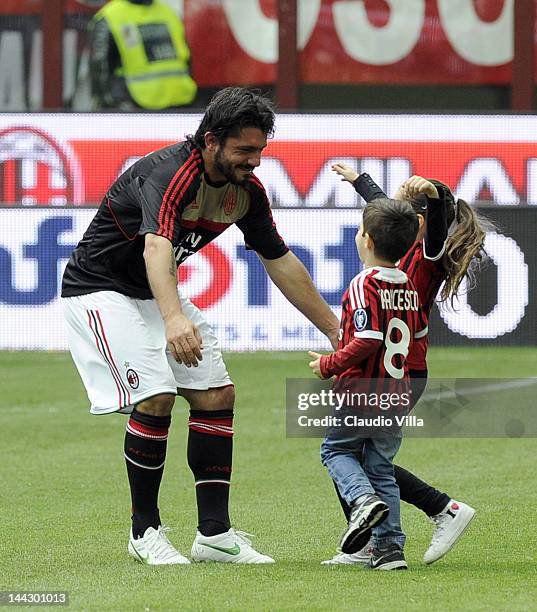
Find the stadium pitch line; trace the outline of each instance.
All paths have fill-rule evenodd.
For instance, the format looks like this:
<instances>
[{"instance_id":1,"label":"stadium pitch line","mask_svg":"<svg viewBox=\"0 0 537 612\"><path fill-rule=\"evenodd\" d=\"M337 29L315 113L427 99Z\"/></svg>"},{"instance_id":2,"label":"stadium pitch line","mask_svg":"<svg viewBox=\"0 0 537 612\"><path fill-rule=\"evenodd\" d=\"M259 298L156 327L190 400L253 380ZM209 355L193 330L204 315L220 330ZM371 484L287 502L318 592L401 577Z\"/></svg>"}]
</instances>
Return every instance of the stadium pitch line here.
<instances>
[{"instance_id":1,"label":"stadium pitch line","mask_svg":"<svg viewBox=\"0 0 537 612\"><path fill-rule=\"evenodd\" d=\"M494 391L499 391L516 388L521 388L537 384L537 378L530 378L532 379L514 380L508 382L484 385L466 390L456 391L458 390L449 390L436 393L425 393L421 400L421 402L464 397L468 395L476 395L482 393Z\"/></svg>"}]
</instances>

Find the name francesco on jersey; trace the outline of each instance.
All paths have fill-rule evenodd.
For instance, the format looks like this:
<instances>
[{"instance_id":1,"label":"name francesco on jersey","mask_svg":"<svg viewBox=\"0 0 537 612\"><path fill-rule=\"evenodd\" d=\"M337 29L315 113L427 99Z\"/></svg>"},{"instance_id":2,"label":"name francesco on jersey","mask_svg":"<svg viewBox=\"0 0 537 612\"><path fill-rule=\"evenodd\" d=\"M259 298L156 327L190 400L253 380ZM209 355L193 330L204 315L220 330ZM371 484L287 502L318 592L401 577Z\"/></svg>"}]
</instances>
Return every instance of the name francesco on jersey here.
<instances>
[{"instance_id":1,"label":"name francesco on jersey","mask_svg":"<svg viewBox=\"0 0 537 612\"><path fill-rule=\"evenodd\" d=\"M419 307L419 300L417 291L413 290L397 289L378 289L379 296L381 301L381 308L389 310L408 310L417 311Z\"/></svg>"}]
</instances>

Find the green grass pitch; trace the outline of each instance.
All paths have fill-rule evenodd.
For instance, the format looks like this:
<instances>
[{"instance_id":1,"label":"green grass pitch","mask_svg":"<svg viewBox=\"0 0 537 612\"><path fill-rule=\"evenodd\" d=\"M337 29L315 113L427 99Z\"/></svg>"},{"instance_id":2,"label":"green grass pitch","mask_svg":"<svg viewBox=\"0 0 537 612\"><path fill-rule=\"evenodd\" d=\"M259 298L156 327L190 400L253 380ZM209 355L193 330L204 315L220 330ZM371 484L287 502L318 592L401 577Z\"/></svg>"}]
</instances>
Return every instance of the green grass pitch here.
<instances>
[{"instance_id":1,"label":"green grass pitch","mask_svg":"<svg viewBox=\"0 0 537 612\"><path fill-rule=\"evenodd\" d=\"M71 610L455 610L535 610L537 605L536 469L537 439L465 439L405 440L397 462L477 509L477 515L468 532L450 554L432 567L423 566L422 557L431 537L432 526L418 510L403 506L403 525L408 537L406 550L409 572L373 572L353 567L322 567L319 562L333 555L344 524L329 480L318 460L319 439L286 439L284 411L285 377L309 377L306 354L264 353L227 356L227 364L237 387L235 454L231 507L235 527L256 534L254 545L277 559L275 566L194 565L157 568L139 565L126 554L130 507L123 455L124 415L89 416L84 390L68 355L52 353L0 353L1 508L0 565L0 590L69 590ZM160 500L162 520L174 529L169 536L179 550L189 555L196 523L192 477L186 464L186 405L178 399L175 409ZM430 370L433 377L521 377L537 375L536 349L431 349Z\"/></svg>"}]
</instances>

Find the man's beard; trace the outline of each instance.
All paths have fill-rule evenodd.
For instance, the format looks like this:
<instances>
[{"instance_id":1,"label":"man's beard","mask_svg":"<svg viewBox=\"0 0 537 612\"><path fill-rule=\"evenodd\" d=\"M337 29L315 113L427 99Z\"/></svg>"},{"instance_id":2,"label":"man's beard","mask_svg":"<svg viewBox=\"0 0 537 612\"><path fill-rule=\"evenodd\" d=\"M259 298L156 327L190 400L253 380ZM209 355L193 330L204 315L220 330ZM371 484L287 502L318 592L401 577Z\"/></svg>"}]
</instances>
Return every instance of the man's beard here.
<instances>
[{"instance_id":1,"label":"man's beard","mask_svg":"<svg viewBox=\"0 0 537 612\"><path fill-rule=\"evenodd\" d=\"M230 183L238 185L243 185L246 181L248 177L240 178L237 176L236 171L234 167L224 156L221 150L219 150L215 153L214 162L214 166Z\"/></svg>"}]
</instances>

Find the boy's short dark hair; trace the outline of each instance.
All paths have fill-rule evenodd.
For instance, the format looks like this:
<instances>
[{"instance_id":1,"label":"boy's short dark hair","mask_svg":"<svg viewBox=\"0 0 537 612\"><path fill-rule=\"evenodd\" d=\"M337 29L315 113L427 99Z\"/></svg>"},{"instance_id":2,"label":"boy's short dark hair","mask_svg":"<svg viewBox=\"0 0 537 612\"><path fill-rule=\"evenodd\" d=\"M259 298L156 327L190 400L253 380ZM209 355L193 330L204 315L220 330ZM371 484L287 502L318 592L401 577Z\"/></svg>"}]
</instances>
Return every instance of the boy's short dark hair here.
<instances>
[{"instance_id":1,"label":"boy's short dark hair","mask_svg":"<svg viewBox=\"0 0 537 612\"><path fill-rule=\"evenodd\" d=\"M241 129L249 127L259 128L266 136L272 136L274 132L275 113L272 101L263 96L259 92L240 87L228 87L219 91L214 95L206 109L204 116L195 134L187 138L200 148L205 148L204 135L208 132L212 132L223 146L229 136L237 136Z\"/></svg>"},{"instance_id":2,"label":"boy's short dark hair","mask_svg":"<svg viewBox=\"0 0 537 612\"><path fill-rule=\"evenodd\" d=\"M368 203L364 210L361 232L368 234L373 239L375 256L395 263L405 255L415 241L419 225L417 216L409 202L385 198L379 198Z\"/></svg>"}]
</instances>

